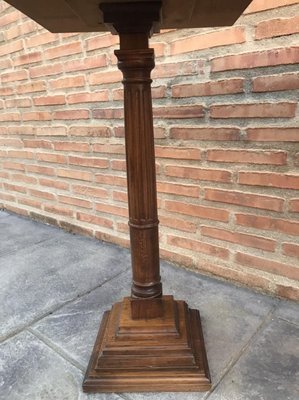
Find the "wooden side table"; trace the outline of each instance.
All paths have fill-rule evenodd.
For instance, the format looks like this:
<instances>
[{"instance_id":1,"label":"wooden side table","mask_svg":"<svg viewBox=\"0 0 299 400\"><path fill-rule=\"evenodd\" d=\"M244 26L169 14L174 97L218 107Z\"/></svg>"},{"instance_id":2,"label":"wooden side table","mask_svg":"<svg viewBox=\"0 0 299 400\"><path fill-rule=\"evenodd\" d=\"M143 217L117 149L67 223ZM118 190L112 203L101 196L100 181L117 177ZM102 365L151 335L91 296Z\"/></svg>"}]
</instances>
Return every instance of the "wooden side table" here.
<instances>
[{"instance_id":1,"label":"wooden side table","mask_svg":"<svg viewBox=\"0 0 299 400\"><path fill-rule=\"evenodd\" d=\"M185 301L177 301L170 295L163 295L160 276L157 201L151 89L151 71L154 67L154 50L149 48L149 37L161 28L183 28L232 24L251 0L232 1L213 0L155 1L151 0L119 1L70 0L49 2L44 0L38 2L15 0L9 2L53 32L109 30L120 37L120 50L115 51L119 69L123 72L128 196L129 218L133 278L131 296L113 305L111 311L105 311L83 384L83 390L87 392L194 391L207 391L211 384L199 312L189 308Z\"/></svg>"}]
</instances>

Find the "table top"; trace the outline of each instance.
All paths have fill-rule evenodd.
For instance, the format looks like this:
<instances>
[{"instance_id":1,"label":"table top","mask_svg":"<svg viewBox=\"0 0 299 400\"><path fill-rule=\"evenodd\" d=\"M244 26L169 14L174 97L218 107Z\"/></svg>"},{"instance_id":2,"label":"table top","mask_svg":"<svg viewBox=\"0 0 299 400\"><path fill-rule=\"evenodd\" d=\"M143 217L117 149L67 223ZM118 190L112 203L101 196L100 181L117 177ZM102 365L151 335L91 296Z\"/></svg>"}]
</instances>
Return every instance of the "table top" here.
<instances>
[{"instance_id":1,"label":"table top","mask_svg":"<svg viewBox=\"0 0 299 400\"><path fill-rule=\"evenodd\" d=\"M51 32L104 32L110 29L103 23L103 15L99 8L100 3L125 3L129 0L24 0L5 0L10 4L24 13ZM228 26L233 24L251 2L250 0L162 0L161 22L159 28L164 29L196 28L205 27ZM132 0L135 2L140 2L149 3L157 0Z\"/></svg>"}]
</instances>

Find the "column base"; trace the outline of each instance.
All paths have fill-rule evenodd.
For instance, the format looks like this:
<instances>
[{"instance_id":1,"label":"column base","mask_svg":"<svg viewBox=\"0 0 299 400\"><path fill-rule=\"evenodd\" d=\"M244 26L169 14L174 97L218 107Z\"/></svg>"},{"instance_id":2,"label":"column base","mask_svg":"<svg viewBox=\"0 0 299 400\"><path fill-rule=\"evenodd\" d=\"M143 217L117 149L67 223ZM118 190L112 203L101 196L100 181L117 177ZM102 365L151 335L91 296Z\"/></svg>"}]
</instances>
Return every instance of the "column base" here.
<instances>
[{"instance_id":1,"label":"column base","mask_svg":"<svg viewBox=\"0 0 299 400\"><path fill-rule=\"evenodd\" d=\"M146 319L133 319L131 309L130 298L124 298L122 302L117 303L113 306L111 311L105 311L83 384L83 391L88 392L167 392L207 391L211 388L211 384L199 312L193 309L189 309L185 301L175 301L172 296L162 296L163 313L161 317Z\"/></svg>"}]
</instances>

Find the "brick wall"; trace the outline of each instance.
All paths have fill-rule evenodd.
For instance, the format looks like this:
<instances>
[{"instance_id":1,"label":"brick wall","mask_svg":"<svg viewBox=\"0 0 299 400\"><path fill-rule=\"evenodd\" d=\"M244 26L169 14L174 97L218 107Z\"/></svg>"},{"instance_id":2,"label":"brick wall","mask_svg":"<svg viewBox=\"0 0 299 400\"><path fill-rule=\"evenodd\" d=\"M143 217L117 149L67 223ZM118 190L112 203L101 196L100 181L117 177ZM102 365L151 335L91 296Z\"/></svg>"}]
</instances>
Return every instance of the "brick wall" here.
<instances>
[{"instance_id":1,"label":"brick wall","mask_svg":"<svg viewBox=\"0 0 299 400\"><path fill-rule=\"evenodd\" d=\"M299 299L299 270L299 123L298 100L299 78L299 0L255 0L233 28L169 31L154 36L151 40L157 56L153 87L161 247L162 257L193 269L294 299ZM0 207L50 223L71 231L128 246L127 210L121 77L113 52L119 39L109 34L51 34L0 0L0 66L1 70L0 105Z\"/></svg>"}]
</instances>

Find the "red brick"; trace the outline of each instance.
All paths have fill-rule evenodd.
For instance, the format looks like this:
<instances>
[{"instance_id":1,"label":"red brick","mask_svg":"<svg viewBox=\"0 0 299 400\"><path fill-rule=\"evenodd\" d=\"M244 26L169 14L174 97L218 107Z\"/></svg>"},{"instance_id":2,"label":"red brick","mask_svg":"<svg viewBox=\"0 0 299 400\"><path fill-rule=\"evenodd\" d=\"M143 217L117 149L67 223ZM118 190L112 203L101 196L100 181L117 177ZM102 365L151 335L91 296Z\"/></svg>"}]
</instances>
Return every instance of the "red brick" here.
<instances>
[{"instance_id":1,"label":"red brick","mask_svg":"<svg viewBox=\"0 0 299 400\"><path fill-rule=\"evenodd\" d=\"M289 200L289 211L292 212L299 212L299 199L293 199Z\"/></svg>"},{"instance_id":2,"label":"red brick","mask_svg":"<svg viewBox=\"0 0 299 400\"><path fill-rule=\"evenodd\" d=\"M18 197L18 203L21 204L34 208L41 209L42 207L43 202L31 199L26 198Z\"/></svg>"},{"instance_id":3,"label":"red brick","mask_svg":"<svg viewBox=\"0 0 299 400\"><path fill-rule=\"evenodd\" d=\"M282 249L284 254L288 256L299 258L299 246L298 244L288 243L282 243Z\"/></svg>"},{"instance_id":4,"label":"red brick","mask_svg":"<svg viewBox=\"0 0 299 400\"><path fill-rule=\"evenodd\" d=\"M109 174L96 174L95 176L95 180L97 183L106 184L112 186L121 186L126 187L127 185L127 181L125 177L122 177Z\"/></svg>"},{"instance_id":5,"label":"red brick","mask_svg":"<svg viewBox=\"0 0 299 400\"><path fill-rule=\"evenodd\" d=\"M277 91L294 90L299 89L299 73L290 73L288 74L274 75L258 77L253 79L252 84L252 92L270 92Z\"/></svg>"},{"instance_id":6,"label":"red brick","mask_svg":"<svg viewBox=\"0 0 299 400\"><path fill-rule=\"evenodd\" d=\"M173 229L186 232L191 232L195 233L196 231L196 224L192 223L192 222L177 218L165 216L166 215L159 215L160 226L164 227L173 228Z\"/></svg>"},{"instance_id":7,"label":"red brick","mask_svg":"<svg viewBox=\"0 0 299 400\"><path fill-rule=\"evenodd\" d=\"M39 66L29 68L29 73L31 78L42 77L46 76L55 75L62 73L63 69L63 64L61 63L57 63L55 64L50 64Z\"/></svg>"},{"instance_id":8,"label":"red brick","mask_svg":"<svg viewBox=\"0 0 299 400\"><path fill-rule=\"evenodd\" d=\"M116 159L118 160L112 160L110 161L111 167L113 170L126 171L126 161L124 160L120 160Z\"/></svg>"},{"instance_id":9,"label":"red brick","mask_svg":"<svg viewBox=\"0 0 299 400\"><path fill-rule=\"evenodd\" d=\"M78 41L76 42L69 43L58 46L57 46L44 50L44 56L46 60L51 60L53 59L67 56L80 53L82 52L81 43Z\"/></svg>"},{"instance_id":10,"label":"red brick","mask_svg":"<svg viewBox=\"0 0 299 400\"><path fill-rule=\"evenodd\" d=\"M276 241L271 239L264 238L260 236L251 235L239 232L222 229L203 226L201 230L202 235L210 237L218 240L225 241L237 244L248 247L251 247L263 250L268 251L274 252L276 247Z\"/></svg>"},{"instance_id":11,"label":"red brick","mask_svg":"<svg viewBox=\"0 0 299 400\"><path fill-rule=\"evenodd\" d=\"M24 171L25 169L25 165L21 163L17 163L8 161L3 161L2 165L4 169L13 170Z\"/></svg>"},{"instance_id":12,"label":"red brick","mask_svg":"<svg viewBox=\"0 0 299 400\"><path fill-rule=\"evenodd\" d=\"M68 110L58 111L54 112L54 119L57 120L74 120L85 119L89 119L89 110L81 109L77 109L75 110Z\"/></svg>"},{"instance_id":13,"label":"red brick","mask_svg":"<svg viewBox=\"0 0 299 400\"><path fill-rule=\"evenodd\" d=\"M205 116L204 107L201 105L181 105L183 106L178 106L158 107L154 108L153 111L154 118L161 118L172 119L178 118L176 119L193 118L201 118Z\"/></svg>"},{"instance_id":14,"label":"red brick","mask_svg":"<svg viewBox=\"0 0 299 400\"><path fill-rule=\"evenodd\" d=\"M242 206L268 210L273 211L281 212L283 209L284 199L272 196L258 195L250 193L241 192L224 190L212 189L207 188L205 191L205 200L220 202Z\"/></svg>"},{"instance_id":15,"label":"red brick","mask_svg":"<svg viewBox=\"0 0 299 400\"><path fill-rule=\"evenodd\" d=\"M88 208L88 209L92 208L92 202L88 201L84 199L67 196L62 195L58 195L58 201L61 203L77 206L76 207Z\"/></svg>"},{"instance_id":16,"label":"red brick","mask_svg":"<svg viewBox=\"0 0 299 400\"><path fill-rule=\"evenodd\" d=\"M128 201L128 199L127 192L117 191L114 190L112 196L112 197L114 201L118 201L127 203Z\"/></svg>"},{"instance_id":17,"label":"red brick","mask_svg":"<svg viewBox=\"0 0 299 400\"><path fill-rule=\"evenodd\" d=\"M94 225L106 227L104 228L113 228L113 221L110 219L93 215L88 214L81 212L77 212L76 215L77 219L80 221L86 222Z\"/></svg>"},{"instance_id":18,"label":"red brick","mask_svg":"<svg viewBox=\"0 0 299 400\"><path fill-rule=\"evenodd\" d=\"M69 128L69 135L72 136L78 136L97 137L110 137L111 135L111 131L109 127L103 126L73 126Z\"/></svg>"},{"instance_id":19,"label":"red brick","mask_svg":"<svg viewBox=\"0 0 299 400\"><path fill-rule=\"evenodd\" d=\"M32 185L36 185L37 183L37 179L31 176L29 176L22 174L11 174L11 180L13 181L22 182L27 184L28 183Z\"/></svg>"},{"instance_id":20,"label":"red brick","mask_svg":"<svg viewBox=\"0 0 299 400\"><path fill-rule=\"evenodd\" d=\"M71 233L76 234L83 236L85 236L94 237L94 233L92 229L90 229L80 226L64 221L60 221L59 224L61 228L62 228L66 231Z\"/></svg>"},{"instance_id":21,"label":"red brick","mask_svg":"<svg viewBox=\"0 0 299 400\"><path fill-rule=\"evenodd\" d=\"M163 181L164 182L157 182L157 189L159 193L173 194L183 196L198 198L200 194L200 189L198 186L190 185L186 185L167 182Z\"/></svg>"},{"instance_id":22,"label":"red brick","mask_svg":"<svg viewBox=\"0 0 299 400\"><path fill-rule=\"evenodd\" d=\"M122 80L122 76L121 72L117 70L113 70L113 71L102 72L98 72L90 74L89 77L89 84L92 85L110 84L111 83L119 82Z\"/></svg>"},{"instance_id":23,"label":"red brick","mask_svg":"<svg viewBox=\"0 0 299 400\"><path fill-rule=\"evenodd\" d=\"M281 18L264 21L260 22L256 27L255 34L255 39L257 40L274 37L299 33L299 15L291 18Z\"/></svg>"},{"instance_id":24,"label":"red brick","mask_svg":"<svg viewBox=\"0 0 299 400\"><path fill-rule=\"evenodd\" d=\"M166 136L166 132L165 128L161 127L154 127L154 138L157 139L164 139Z\"/></svg>"},{"instance_id":25,"label":"red brick","mask_svg":"<svg viewBox=\"0 0 299 400\"><path fill-rule=\"evenodd\" d=\"M86 45L87 51L89 51L101 48L109 47L119 43L119 39L118 36L114 36L110 34L101 34L97 36L90 39L86 40Z\"/></svg>"},{"instance_id":26,"label":"red brick","mask_svg":"<svg viewBox=\"0 0 299 400\"><path fill-rule=\"evenodd\" d=\"M99 119L123 119L124 115L123 109L121 108L116 109L110 108L106 108L108 109L93 109L92 112L92 118Z\"/></svg>"},{"instance_id":27,"label":"red brick","mask_svg":"<svg viewBox=\"0 0 299 400\"><path fill-rule=\"evenodd\" d=\"M251 268L259 269L270 273L286 277L297 280L299 279L299 268L295 267L272 260L262 258L238 252L236 255L236 262L247 266Z\"/></svg>"},{"instance_id":28,"label":"red brick","mask_svg":"<svg viewBox=\"0 0 299 400\"><path fill-rule=\"evenodd\" d=\"M50 167L46 167L38 165L30 165L26 164L26 172L33 173L40 175L44 175L53 176L55 175L55 169Z\"/></svg>"},{"instance_id":29,"label":"red brick","mask_svg":"<svg viewBox=\"0 0 299 400\"><path fill-rule=\"evenodd\" d=\"M32 102L31 98L18 98L14 99L9 99L5 100L6 109L7 108L25 108L30 107L32 106Z\"/></svg>"},{"instance_id":30,"label":"red brick","mask_svg":"<svg viewBox=\"0 0 299 400\"><path fill-rule=\"evenodd\" d=\"M5 122L16 121L20 121L20 114L18 113L8 113L10 112L6 113L0 114L0 121Z\"/></svg>"},{"instance_id":31,"label":"red brick","mask_svg":"<svg viewBox=\"0 0 299 400\"><path fill-rule=\"evenodd\" d=\"M23 40L16 40L11 42L0 46L0 57L3 56L17 52L23 49Z\"/></svg>"},{"instance_id":32,"label":"red brick","mask_svg":"<svg viewBox=\"0 0 299 400\"><path fill-rule=\"evenodd\" d=\"M299 235L299 222L278 218L273 218L265 216L252 215L248 214L236 214L236 223L239 225L245 226L257 229L276 231L285 233L289 235Z\"/></svg>"},{"instance_id":33,"label":"red brick","mask_svg":"<svg viewBox=\"0 0 299 400\"><path fill-rule=\"evenodd\" d=\"M14 202L16 202L16 197L13 195L5 193L1 193L0 191L0 199L7 201ZM5 204L5 209L10 210L14 212L14 211L13 207L9 206L10 205ZM15 209L17 213L22 215L23 215L21 211L20 213L18 211L20 210L16 209Z\"/></svg>"},{"instance_id":34,"label":"red brick","mask_svg":"<svg viewBox=\"0 0 299 400\"><path fill-rule=\"evenodd\" d=\"M19 81L28 79L28 74L27 70L17 70L19 71L14 71L7 73L5 73L1 74L1 82L3 83Z\"/></svg>"},{"instance_id":35,"label":"red brick","mask_svg":"<svg viewBox=\"0 0 299 400\"><path fill-rule=\"evenodd\" d=\"M299 0L261 0L257 1L252 1L245 11L244 14L256 13L257 12L265 11L270 9L282 7L292 5L290 4L295 4L299 3Z\"/></svg>"},{"instance_id":36,"label":"red brick","mask_svg":"<svg viewBox=\"0 0 299 400\"><path fill-rule=\"evenodd\" d=\"M193 262L192 257L191 257L184 255L182 255L179 251L179 253L172 251L167 250L163 248L160 249L160 254L163 259L166 259L172 262L180 265L189 266L193 266Z\"/></svg>"},{"instance_id":37,"label":"red brick","mask_svg":"<svg viewBox=\"0 0 299 400\"><path fill-rule=\"evenodd\" d=\"M14 58L13 62L15 66L18 66L23 65L36 63L41 61L42 59L42 53L40 52L35 52L31 53L28 53Z\"/></svg>"},{"instance_id":38,"label":"red brick","mask_svg":"<svg viewBox=\"0 0 299 400\"><path fill-rule=\"evenodd\" d=\"M80 152L89 152L90 149L89 144L90 143L82 142L72 142L74 141L68 142L54 141L53 144L54 149L60 151L64 151L71 152L69 151Z\"/></svg>"},{"instance_id":39,"label":"red brick","mask_svg":"<svg viewBox=\"0 0 299 400\"><path fill-rule=\"evenodd\" d=\"M29 36L31 37L26 38L26 47L29 48L33 47L42 46L42 45L57 41L59 40L59 35L57 34L53 34L49 32L43 32L45 33L40 33L34 36Z\"/></svg>"},{"instance_id":40,"label":"red brick","mask_svg":"<svg viewBox=\"0 0 299 400\"><path fill-rule=\"evenodd\" d=\"M11 138L0 138L0 146L8 147L21 148L23 147L23 143L22 140L15 138L17 139Z\"/></svg>"},{"instance_id":41,"label":"red brick","mask_svg":"<svg viewBox=\"0 0 299 400\"><path fill-rule=\"evenodd\" d=\"M231 177L232 175L230 171L214 169L208 169L192 167L186 167L171 165L167 165L165 168L165 174L168 176L196 180L211 181L222 182L226 183L231 182Z\"/></svg>"},{"instance_id":42,"label":"red brick","mask_svg":"<svg viewBox=\"0 0 299 400\"><path fill-rule=\"evenodd\" d=\"M29 193L31 196L40 198L48 200L55 200L56 198L54 194L49 192L49 191L44 192L44 191L33 189L29 189Z\"/></svg>"},{"instance_id":43,"label":"red brick","mask_svg":"<svg viewBox=\"0 0 299 400\"><path fill-rule=\"evenodd\" d=\"M84 57L84 59L80 60L76 60L66 61L64 64L64 71L66 72L81 71L90 69L99 68L106 66L107 66L107 58L106 54L101 54L94 57Z\"/></svg>"},{"instance_id":44,"label":"red brick","mask_svg":"<svg viewBox=\"0 0 299 400\"><path fill-rule=\"evenodd\" d=\"M247 132L246 140L252 141L269 142L299 142L299 128L280 127L268 127L266 128L249 128L245 131Z\"/></svg>"},{"instance_id":45,"label":"red brick","mask_svg":"<svg viewBox=\"0 0 299 400\"><path fill-rule=\"evenodd\" d=\"M33 101L35 106L43 106L58 105L66 104L65 95L55 95L53 96L44 96L33 98Z\"/></svg>"},{"instance_id":46,"label":"red brick","mask_svg":"<svg viewBox=\"0 0 299 400\"><path fill-rule=\"evenodd\" d=\"M57 214L59 215L71 217L73 216L74 212L71 210L70 209L55 205L49 205L45 204L43 208L44 208L44 210L55 215Z\"/></svg>"},{"instance_id":47,"label":"red brick","mask_svg":"<svg viewBox=\"0 0 299 400\"><path fill-rule=\"evenodd\" d=\"M177 159L196 160L200 160L201 158L201 152L199 149L193 148L168 147L164 146L157 146L156 145L155 150L156 157L161 158L172 158Z\"/></svg>"},{"instance_id":48,"label":"red brick","mask_svg":"<svg viewBox=\"0 0 299 400\"><path fill-rule=\"evenodd\" d=\"M27 191L27 190L24 186L14 185L16 184L11 184L4 182L3 185L4 189L8 191L11 191L21 193L26 193Z\"/></svg>"},{"instance_id":49,"label":"red brick","mask_svg":"<svg viewBox=\"0 0 299 400\"><path fill-rule=\"evenodd\" d=\"M276 151L254 150L233 150L229 149L223 150L214 149L207 151L207 160L212 162L239 163L261 164L278 165L285 165L287 162L287 153L284 151Z\"/></svg>"},{"instance_id":50,"label":"red brick","mask_svg":"<svg viewBox=\"0 0 299 400\"><path fill-rule=\"evenodd\" d=\"M76 180L91 181L92 179L93 174L91 172L87 171L68 169L58 169L57 172L57 176L65 178L74 179Z\"/></svg>"},{"instance_id":51,"label":"red brick","mask_svg":"<svg viewBox=\"0 0 299 400\"><path fill-rule=\"evenodd\" d=\"M128 224L118 222L116 225L116 230L120 232L127 233L129 232L129 228Z\"/></svg>"},{"instance_id":52,"label":"red brick","mask_svg":"<svg viewBox=\"0 0 299 400\"><path fill-rule=\"evenodd\" d=\"M14 92L14 88L10 87L0 87L0 95L3 96L9 96L13 94Z\"/></svg>"},{"instance_id":53,"label":"red brick","mask_svg":"<svg viewBox=\"0 0 299 400\"><path fill-rule=\"evenodd\" d=\"M209 275L221 277L244 285L260 289L267 292L273 293L273 284L270 279L261 276L259 272L257 271L248 272L247 270L233 269L230 264L223 266L208 263L201 260L195 260L195 265L198 271L208 273Z\"/></svg>"},{"instance_id":54,"label":"red brick","mask_svg":"<svg viewBox=\"0 0 299 400\"><path fill-rule=\"evenodd\" d=\"M208 127L206 128L196 128L191 126L189 127L174 127L170 128L170 138L177 139L189 140L212 141L232 141L240 139L240 132L238 128L226 128L228 127L220 128L217 127L213 128Z\"/></svg>"},{"instance_id":55,"label":"red brick","mask_svg":"<svg viewBox=\"0 0 299 400\"><path fill-rule=\"evenodd\" d=\"M80 235L85 236L93 237L94 235L94 234L93 230L80 226L64 221L60 221L59 224L61 228L62 228L66 231L71 233Z\"/></svg>"},{"instance_id":56,"label":"red brick","mask_svg":"<svg viewBox=\"0 0 299 400\"><path fill-rule=\"evenodd\" d=\"M109 99L109 91L107 90L103 90L101 91L90 93L85 92L83 93L79 93L71 94L67 96L67 100L68 104L86 103L91 102L97 102L108 101Z\"/></svg>"},{"instance_id":57,"label":"red brick","mask_svg":"<svg viewBox=\"0 0 299 400\"><path fill-rule=\"evenodd\" d=\"M65 182L60 181L56 179L55 180L51 179L41 178L39 179L39 183L41 186L45 186L51 188L55 188L61 190L69 190L69 184Z\"/></svg>"},{"instance_id":58,"label":"red brick","mask_svg":"<svg viewBox=\"0 0 299 400\"><path fill-rule=\"evenodd\" d=\"M273 187L298 190L299 188L299 175L295 175L279 173L265 172L260 172L241 171L239 174L239 184L258 186Z\"/></svg>"},{"instance_id":59,"label":"red brick","mask_svg":"<svg viewBox=\"0 0 299 400\"><path fill-rule=\"evenodd\" d=\"M74 165L80 165L85 167L94 168L102 168L100 169L108 168L109 164L109 163L107 159L91 157L83 157L73 156L69 156L68 158L69 160L69 164Z\"/></svg>"},{"instance_id":60,"label":"red brick","mask_svg":"<svg viewBox=\"0 0 299 400\"><path fill-rule=\"evenodd\" d=\"M286 285L281 284L277 284L276 286L275 293L277 296L289 299L290 300L299 301L299 292L298 288L285 284Z\"/></svg>"},{"instance_id":61,"label":"red brick","mask_svg":"<svg viewBox=\"0 0 299 400\"><path fill-rule=\"evenodd\" d=\"M59 89L69 88L80 87L85 86L85 76L83 75L79 75L77 76L61 78L55 80L51 80L49 81L49 85L52 90Z\"/></svg>"},{"instance_id":62,"label":"red brick","mask_svg":"<svg viewBox=\"0 0 299 400\"><path fill-rule=\"evenodd\" d=\"M7 156L11 158L17 158L32 159L34 155L33 156L32 152L20 150L8 150L7 152Z\"/></svg>"},{"instance_id":63,"label":"red brick","mask_svg":"<svg viewBox=\"0 0 299 400\"><path fill-rule=\"evenodd\" d=\"M120 237L119 233L116 237L116 235L109 234L105 232L105 233L101 231L96 231L95 233L95 237L100 240L103 241L105 241L110 243L114 243L122 247L130 248L130 244L129 240L122 237Z\"/></svg>"},{"instance_id":64,"label":"red brick","mask_svg":"<svg viewBox=\"0 0 299 400\"><path fill-rule=\"evenodd\" d=\"M96 143L92 145L93 152L101 153L114 154L125 154L125 146L122 144L100 144Z\"/></svg>"},{"instance_id":65,"label":"red brick","mask_svg":"<svg viewBox=\"0 0 299 400\"><path fill-rule=\"evenodd\" d=\"M19 37L24 36L36 30L37 29L37 25L34 21L30 20L24 22L20 25L13 25L9 28L6 28L5 32L4 32L6 40L8 41L17 37Z\"/></svg>"},{"instance_id":66,"label":"red brick","mask_svg":"<svg viewBox=\"0 0 299 400\"><path fill-rule=\"evenodd\" d=\"M225 260L229 258L229 252L227 249L217 246L206 243L188 238L180 237L169 235L167 237L167 243L170 245L186 249L216 257Z\"/></svg>"},{"instance_id":67,"label":"red brick","mask_svg":"<svg viewBox=\"0 0 299 400\"><path fill-rule=\"evenodd\" d=\"M172 88L172 97L182 98L200 96L207 96L222 95L240 93L244 92L244 79L238 78L230 79L200 83L185 84L175 85Z\"/></svg>"},{"instance_id":68,"label":"red brick","mask_svg":"<svg viewBox=\"0 0 299 400\"><path fill-rule=\"evenodd\" d=\"M231 118L288 118L295 117L297 107L297 103L291 102L281 102L279 103L264 103L246 104L248 103L240 104L233 104L215 105L211 105L210 110L210 114L211 118L222 118L226 119Z\"/></svg>"},{"instance_id":69,"label":"red brick","mask_svg":"<svg viewBox=\"0 0 299 400\"><path fill-rule=\"evenodd\" d=\"M3 70L7 69L11 69L13 66L12 60L7 58L0 58L0 69Z\"/></svg>"},{"instance_id":70,"label":"red brick","mask_svg":"<svg viewBox=\"0 0 299 400\"><path fill-rule=\"evenodd\" d=\"M36 153L36 157L38 161L40 161L52 163L66 164L67 162L67 158L66 156L53 153Z\"/></svg>"},{"instance_id":71,"label":"red brick","mask_svg":"<svg viewBox=\"0 0 299 400\"><path fill-rule=\"evenodd\" d=\"M156 58L159 57L163 56L165 54L165 50L166 46L164 43L160 42L151 42L151 46L150 47L154 49L155 56Z\"/></svg>"},{"instance_id":72,"label":"red brick","mask_svg":"<svg viewBox=\"0 0 299 400\"><path fill-rule=\"evenodd\" d=\"M25 121L48 121L52 119L52 117L51 113L44 111L46 112L23 112L22 117L24 122Z\"/></svg>"},{"instance_id":73,"label":"red brick","mask_svg":"<svg viewBox=\"0 0 299 400\"><path fill-rule=\"evenodd\" d=\"M30 134L34 133L37 136L50 136L52 137L57 136L55 137L62 136L66 136L66 127L58 126L51 126L53 127L48 126L46 127L29 127L31 131L32 132L28 134Z\"/></svg>"},{"instance_id":74,"label":"red brick","mask_svg":"<svg viewBox=\"0 0 299 400\"><path fill-rule=\"evenodd\" d=\"M171 43L170 48L170 54L173 55L189 52L202 50L220 46L224 46L234 44L245 43L245 33L243 27L233 27L231 28L218 30L197 35L177 40Z\"/></svg>"},{"instance_id":75,"label":"red brick","mask_svg":"<svg viewBox=\"0 0 299 400\"><path fill-rule=\"evenodd\" d=\"M282 65L295 64L299 62L299 54L298 47L294 47L284 48L286 47L281 48L254 52L219 57L212 59L211 64L211 68L212 72L224 71L242 69L249 69L253 68L273 66Z\"/></svg>"},{"instance_id":76,"label":"red brick","mask_svg":"<svg viewBox=\"0 0 299 400\"><path fill-rule=\"evenodd\" d=\"M30 82L25 84L19 85L17 87L17 92L18 94L29 93L45 91L46 90L46 86L45 81L33 81L35 82Z\"/></svg>"},{"instance_id":77,"label":"red brick","mask_svg":"<svg viewBox=\"0 0 299 400\"><path fill-rule=\"evenodd\" d=\"M0 25L1 27L5 27L5 26L13 23L19 20L21 16L21 14L19 11L15 10L13 10L13 11L0 17Z\"/></svg>"},{"instance_id":78,"label":"red brick","mask_svg":"<svg viewBox=\"0 0 299 400\"><path fill-rule=\"evenodd\" d=\"M24 147L27 147L35 149L37 148L44 149L52 149L52 143L47 140L43 140L27 139L23 139Z\"/></svg>"},{"instance_id":79,"label":"red brick","mask_svg":"<svg viewBox=\"0 0 299 400\"><path fill-rule=\"evenodd\" d=\"M88 197L97 198L108 198L108 192L106 189L99 187L88 186L82 185L72 185L72 190L74 193Z\"/></svg>"},{"instance_id":80,"label":"red brick","mask_svg":"<svg viewBox=\"0 0 299 400\"><path fill-rule=\"evenodd\" d=\"M215 208L188 203L185 203L176 201L166 200L165 203L165 209L172 212L176 212L181 214L188 215L205 219L209 219L218 221L227 222L229 217L229 211L218 208Z\"/></svg>"},{"instance_id":81,"label":"red brick","mask_svg":"<svg viewBox=\"0 0 299 400\"><path fill-rule=\"evenodd\" d=\"M152 78L154 79L168 77L173 77L180 76L191 75L196 73L196 63L193 61L183 61L185 62L167 63L159 63L154 69L152 73Z\"/></svg>"},{"instance_id":82,"label":"red brick","mask_svg":"<svg viewBox=\"0 0 299 400\"><path fill-rule=\"evenodd\" d=\"M95 203L95 207L96 211L97 211L110 214L119 216L128 217L128 210L125 208L117 206L104 203Z\"/></svg>"}]
</instances>

